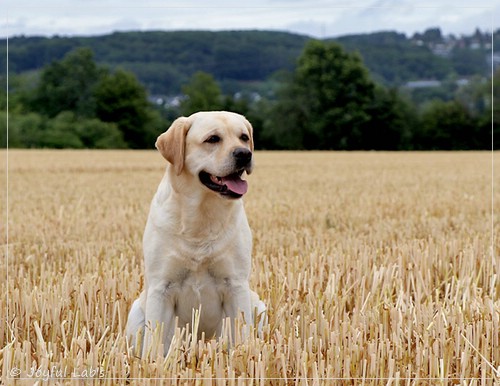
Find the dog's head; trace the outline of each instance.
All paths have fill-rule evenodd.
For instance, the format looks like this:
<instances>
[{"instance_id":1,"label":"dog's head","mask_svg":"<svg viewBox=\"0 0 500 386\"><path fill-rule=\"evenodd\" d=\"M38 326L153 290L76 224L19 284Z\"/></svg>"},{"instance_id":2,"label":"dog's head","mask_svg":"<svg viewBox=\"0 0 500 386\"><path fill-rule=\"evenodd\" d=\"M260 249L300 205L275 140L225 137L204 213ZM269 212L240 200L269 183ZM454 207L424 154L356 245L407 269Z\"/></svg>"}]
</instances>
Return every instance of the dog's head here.
<instances>
[{"instance_id":1,"label":"dog's head","mask_svg":"<svg viewBox=\"0 0 500 386\"><path fill-rule=\"evenodd\" d=\"M247 192L247 182L241 178L244 172L250 175L253 165L253 130L251 124L241 115L229 112L200 112L187 117L177 118L167 131L159 136L156 142L156 147L167 161L171 163L177 176L186 173L196 177L203 186L211 191L228 198L240 198Z\"/></svg>"}]
</instances>

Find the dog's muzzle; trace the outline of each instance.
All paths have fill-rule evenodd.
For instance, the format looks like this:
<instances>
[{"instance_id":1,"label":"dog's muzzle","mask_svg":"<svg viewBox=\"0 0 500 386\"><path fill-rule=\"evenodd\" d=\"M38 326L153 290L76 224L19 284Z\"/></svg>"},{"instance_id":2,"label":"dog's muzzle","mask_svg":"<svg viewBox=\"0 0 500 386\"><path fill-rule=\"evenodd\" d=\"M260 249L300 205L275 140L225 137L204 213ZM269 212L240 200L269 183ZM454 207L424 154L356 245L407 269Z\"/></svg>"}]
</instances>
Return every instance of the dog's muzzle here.
<instances>
[{"instance_id":1,"label":"dog's muzzle","mask_svg":"<svg viewBox=\"0 0 500 386\"><path fill-rule=\"evenodd\" d=\"M251 172L252 152L245 148L238 148L233 151L232 155L234 159L235 170L236 171L225 176L218 176L202 170L199 174L199 179L207 188L228 198L240 198L247 192L248 188L247 182L241 178L244 171L248 174Z\"/></svg>"}]
</instances>

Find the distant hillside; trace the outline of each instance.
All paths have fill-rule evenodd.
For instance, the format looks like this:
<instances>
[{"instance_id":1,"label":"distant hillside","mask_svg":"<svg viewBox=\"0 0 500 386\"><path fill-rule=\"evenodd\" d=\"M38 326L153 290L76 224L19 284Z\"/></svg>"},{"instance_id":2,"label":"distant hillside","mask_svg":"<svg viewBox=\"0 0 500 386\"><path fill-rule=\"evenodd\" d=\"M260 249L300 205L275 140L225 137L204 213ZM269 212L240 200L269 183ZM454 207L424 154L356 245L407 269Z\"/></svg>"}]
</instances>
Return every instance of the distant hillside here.
<instances>
[{"instance_id":1,"label":"distant hillside","mask_svg":"<svg viewBox=\"0 0 500 386\"><path fill-rule=\"evenodd\" d=\"M491 73L491 55L492 39L491 34L483 33L477 30L472 36L443 36L438 28L432 28L421 34L417 33L409 39L403 34L395 32L382 32L369 34L345 36L335 39L350 51L359 51L366 65L378 80L390 85L399 85L412 80L423 79L443 80L450 76L465 77L476 75L484 76ZM500 29L495 34L496 46L500 47Z\"/></svg>"},{"instance_id":2,"label":"distant hillside","mask_svg":"<svg viewBox=\"0 0 500 386\"><path fill-rule=\"evenodd\" d=\"M262 31L234 31L218 32L196 31L158 32L117 33L94 37L55 37L51 38L31 37L15 37L9 39L9 70L15 73L37 70L54 60L60 59L68 52L78 47L87 46L93 50L97 62L114 68L120 67L133 71L152 94L174 95L180 93L180 87L197 71L204 71L212 74L227 92L233 92L242 87L265 81L276 71L293 69L296 61L309 37L290 33ZM432 29L409 38L396 32L385 32L361 35L346 36L335 39L348 50L359 52L375 80L390 85L398 86L412 80L425 79L445 79L451 76L487 75L491 67L487 60L491 52L491 35L478 32L469 37L443 37L438 29ZM6 45L4 39L0 44L0 66L5 69ZM499 41L500 29L495 34L495 40Z\"/></svg>"},{"instance_id":3,"label":"distant hillside","mask_svg":"<svg viewBox=\"0 0 500 386\"><path fill-rule=\"evenodd\" d=\"M453 67L451 61L433 54L431 50L425 46L416 46L403 34L392 32L383 32L371 34L346 36L338 38L337 41L343 45L348 51L358 51L361 55L365 63L378 80L388 84L400 84L410 80L421 79L441 79L445 78L447 74L453 72Z\"/></svg>"},{"instance_id":4,"label":"distant hillside","mask_svg":"<svg viewBox=\"0 0 500 386\"><path fill-rule=\"evenodd\" d=\"M203 71L213 74L217 80L229 82L234 81L239 82L262 81L280 69L292 69L308 37L286 33L257 31L225 32L184 31L180 32L140 32L118 33L96 37L58 37L50 38L28 37L17 37L9 39L9 69L17 73L40 68L55 59L60 59L68 52L77 47L88 46L94 51L97 63L114 67L120 67L133 71L151 93L166 94L174 94L179 92L181 84L185 83L194 72ZM5 54L2 57L4 69ZM1 46L5 52L5 44Z\"/></svg>"}]
</instances>

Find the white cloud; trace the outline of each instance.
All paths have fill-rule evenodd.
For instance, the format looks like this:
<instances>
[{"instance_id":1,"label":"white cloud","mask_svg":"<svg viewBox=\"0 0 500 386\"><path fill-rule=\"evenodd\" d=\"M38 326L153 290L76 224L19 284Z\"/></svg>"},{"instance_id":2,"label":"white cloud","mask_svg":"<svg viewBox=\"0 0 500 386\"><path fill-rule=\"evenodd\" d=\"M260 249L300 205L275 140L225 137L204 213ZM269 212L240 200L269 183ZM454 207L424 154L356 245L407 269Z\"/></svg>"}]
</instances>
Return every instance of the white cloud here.
<instances>
[{"instance_id":1,"label":"white cloud","mask_svg":"<svg viewBox=\"0 0 500 386\"><path fill-rule=\"evenodd\" d=\"M255 0L249 5L235 5L235 1L216 1L200 7L200 1L188 0L167 2L158 0L144 0L140 3L128 1L110 0L47 0L43 2L32 0L6 0L2 6L5 10L0 21L0 37L16 35L91 35L107 33L117 30L140 30L205 29L216 30L239 29L263 29L286 30L321 37L386 30L395 30L409 34L439 25L445 33L472 33L476 27L491 29L492 15L500 16L500 0L475 0L473 5L464 0L417 1L405 0L362 0L356 1L310 0ZM499 28L498 21L494 28Z\"/></svg>"}]
</instances>

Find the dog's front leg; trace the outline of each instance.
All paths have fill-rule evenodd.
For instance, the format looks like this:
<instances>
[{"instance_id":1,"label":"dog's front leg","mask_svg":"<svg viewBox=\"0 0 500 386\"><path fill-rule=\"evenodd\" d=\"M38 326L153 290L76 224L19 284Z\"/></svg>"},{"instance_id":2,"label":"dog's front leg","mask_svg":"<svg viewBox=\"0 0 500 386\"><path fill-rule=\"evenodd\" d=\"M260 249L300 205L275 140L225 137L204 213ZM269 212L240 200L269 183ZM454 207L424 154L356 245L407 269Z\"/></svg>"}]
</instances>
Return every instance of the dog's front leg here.
<instances>
[{"instance_id":1,"label":"dog's front leg","mask_svg":"<svg viewBox=\"0 0 500 386\"><path fill-rule=\"evenodd\" d=\"M223 299L223 309L226 317L230 317L231 327L231 333L234 340L235 336L235 321L242 312L245 326L242 326L242 338L246 338L249 328L253 323L251 308L251 293L248 284L230 284L228 290L227 290Z\"/></svg>"},{"instance_id":2,"label":"dog's front leg","mask_svg":"<svg viewBox=\"0 0 500 386\"><path fill-rule=\"evenodd\" d=\"M164 346L164 356L168 353L171 341L175 331L175 298L172 287L170 283L162 281L149 286L147 292L147 297L145 315L145 329L144 342L142 354L144 359L147 355L153 341L154 331L159 328L158 332L162 331L161 340Z\"/></svg>"}]
</instances>

